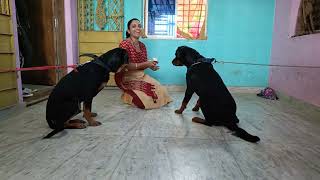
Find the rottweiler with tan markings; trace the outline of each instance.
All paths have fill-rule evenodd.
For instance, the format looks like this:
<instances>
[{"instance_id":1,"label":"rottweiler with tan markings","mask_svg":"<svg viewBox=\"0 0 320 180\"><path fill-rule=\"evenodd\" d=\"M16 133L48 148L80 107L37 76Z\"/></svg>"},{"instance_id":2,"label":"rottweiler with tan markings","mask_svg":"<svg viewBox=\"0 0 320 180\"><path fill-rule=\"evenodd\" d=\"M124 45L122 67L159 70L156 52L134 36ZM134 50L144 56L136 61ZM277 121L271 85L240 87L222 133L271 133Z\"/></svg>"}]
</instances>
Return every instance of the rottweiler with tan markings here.
<instances>
[{"instance_id":1,"label":"rottweiler with tan markings","mask_svg":"<svg viewBox=\"0 0 320 180\"><path fill-rule=\"evenodd\" d=\"M177 48L172 64L175 66L186 66L187 68L186 78L187 84L187 88L180 109L174 111L179 114L183 112L192 96L195 92L199 97L196 107L192 110L196 110L199 106L205 118L205 119L195 117L191 120L196 123L200 123L209 126L224 126L234 132L233 134L249 142L257 142L261 139L248 133L237 125L239 121L236 115L236 103L219 75L214 69L211 63L214 59L206 58L198 53L196 50L186 46L182 46Z\"/></svg>"},{"instance_id":2,"label":"rottweiler with tan markings","mask_svg":"<svg viewBox=\"0 0 320 180\"><path fill-rule=\"evenodd\" d=\"M123 65L128 63L128 55L125 49L115 48L98 57L99 56L93 56L93 60L78 67L60 80L51 93L48 100L46 108L46 119L50 128L54 129L53 131L43 138L48 138L65 129L79 129L86 128L86 124L85 121L78 119L70 119L74 116L81 112L80 105L83 101L84 118L88 121L88 126L98 126L102 124L93 118L98 115L91 112L93 98L103 89L105 83L107 83L109 79L109 72L115 72Z\"/></svg>"}]
</instances>

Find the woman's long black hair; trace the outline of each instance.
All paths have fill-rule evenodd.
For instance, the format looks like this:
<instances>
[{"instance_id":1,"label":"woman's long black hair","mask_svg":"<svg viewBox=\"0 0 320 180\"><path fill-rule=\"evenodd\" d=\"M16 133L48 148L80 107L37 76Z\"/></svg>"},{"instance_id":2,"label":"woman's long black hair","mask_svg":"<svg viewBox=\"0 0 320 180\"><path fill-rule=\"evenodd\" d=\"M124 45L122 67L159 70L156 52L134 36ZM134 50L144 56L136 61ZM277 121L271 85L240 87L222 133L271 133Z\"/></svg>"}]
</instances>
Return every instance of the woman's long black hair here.
<instances>
[{"instance_id":1,"label":"woman's long black hair","mask_svg":"<svg viewBox=\"0 0 320 180\"><path fill-rule=\"evenodd\" d=\"M135 20L139 21L140 23L139 19L135 18L134 18L130 20L129 20L127 24L127 28L129 31L131 23ZM126 38L129 38L130 36L130 35L126 30Z\"/></svg>"}]
</instances>

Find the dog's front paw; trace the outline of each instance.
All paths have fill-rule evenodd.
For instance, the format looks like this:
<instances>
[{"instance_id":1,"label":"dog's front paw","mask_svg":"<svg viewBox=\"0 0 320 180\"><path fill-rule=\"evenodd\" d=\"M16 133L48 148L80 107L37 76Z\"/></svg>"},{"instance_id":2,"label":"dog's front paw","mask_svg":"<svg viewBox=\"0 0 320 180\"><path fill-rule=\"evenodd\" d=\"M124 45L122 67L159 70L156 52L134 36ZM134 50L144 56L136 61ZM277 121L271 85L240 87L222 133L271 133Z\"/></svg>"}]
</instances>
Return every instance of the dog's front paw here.
<instances>
[{"instance_id":1,"label":"dog's front paw","mask_svg":"<svg viewBox=\"0 0 320 180\"><path fill-rule=\"evenodd\" d=\"M99 115L97 113L91 112L91 117L97 117Z\"/></svg>"},{"instance_id":2,"label":"dog's front paw","mask_svg":"<svg viewBox=\"0 0 320 180\"><path fill-rule=\"evenodd\" d=\"M91 112L89 115L92 117L97 117L99 115L97 113ZM85 115L82 116L85 117Z\"/></svg>"},{"instance_id":3,"label":"dog's front paw","mask_svg":"<svg viewBox=\"0 0 320 180\"><path fill-rule=\"evenodd\" d=\"M98 121L89 121L88 124L89 122L89 126L100 126L102 123Z\"/></svg>"},{"instance_id":4,"label":"dog's front paw","mask_svg":"<svg viewBox=\"0 0 320 180\"><path fill-rule=\"evenodd\" d=\"M183 112L183 110L179 109L174 111L176 112L174 113L178 114L182 114Z\"/></svg>"}]
</instances>

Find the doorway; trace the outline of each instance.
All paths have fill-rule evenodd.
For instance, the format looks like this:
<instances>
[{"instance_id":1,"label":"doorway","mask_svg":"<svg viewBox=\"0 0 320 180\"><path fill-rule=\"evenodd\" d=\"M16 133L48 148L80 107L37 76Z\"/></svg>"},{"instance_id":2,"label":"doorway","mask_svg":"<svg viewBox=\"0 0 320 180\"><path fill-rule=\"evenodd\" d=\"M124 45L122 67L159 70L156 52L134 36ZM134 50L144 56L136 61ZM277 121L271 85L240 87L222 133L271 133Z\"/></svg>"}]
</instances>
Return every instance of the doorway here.
<instances>
[{"instance_id":1,"label":"doorway","mask_svg":"<svg viewBox=\"0 0 320 180\"><path fill-rule=\"evenodd\" d=\"M19 0L15 0L16 5L18 34L20 57L20 67L28 67L66 65L65 25L64 16L64 0ZM23 87L24 101L29 105L46 99L57 82L67 73L67 69L60 69L56 70L52 69L51 70L31 71L22 71L21 76Z\"/></svg>"}]
</instances>

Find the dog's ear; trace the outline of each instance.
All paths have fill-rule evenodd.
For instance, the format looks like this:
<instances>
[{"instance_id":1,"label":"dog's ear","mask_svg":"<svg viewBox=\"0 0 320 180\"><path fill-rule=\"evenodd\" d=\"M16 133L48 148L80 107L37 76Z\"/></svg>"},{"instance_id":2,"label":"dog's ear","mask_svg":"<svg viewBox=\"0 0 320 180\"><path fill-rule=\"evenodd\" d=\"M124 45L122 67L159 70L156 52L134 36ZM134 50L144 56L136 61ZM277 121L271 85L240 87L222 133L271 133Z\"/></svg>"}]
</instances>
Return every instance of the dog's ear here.
<instances>
[{"instance_id":1,"label":"dog's ear","mask_svg":"<svg viewBox=\"0 0 320 180\"><path fill-rule=\"evenodd\" d=\"M185 66L189 67L192 63L190 61L190 56L189 52L191 48L190 48L186 46L181 46L177 48L176 52L175 56L176 54L176 63L178 64L177 66L185 65Z\"/></svg>"},{"instance_id":2,"label":"dog's ear","mask_svg":"<svg viewBox=\"0 0 320 180\"><path fill-rule=\"evenodd\" d=\"M177 48L176 53L175 52L176 57L180 58L183 57L183 52L184 54L183 48L184 50L186 46L181 46Z\"/></svg>"},{"instance_id":3,"label":"dog's ear","mask_svg":"<svg viewBox=\"0 0 320 180\"><path fill-rule=\"evenodd\" d=\"M117 53L116 57L117 61L113 64L114 67L112 68L112 72L117 72L118 69L124 64L128 64L129 62L129 58L128 54L126 50L121 48L116 48L116 50L120 53Z\"/></svg>"},{"instance_id":4,"label":"dog's ear","mask_svg":"<svg viewBox=\"0 0 320 180\"><path fill-rule=\"evenodd\" d=\"M189 67L193 64L196 63L199 58L203 57L194 49L187 46L181 46L177 48L176 53L176 59L179 59L180 63L181 63L186 66ZM177 64L176 60L175 63Z\"/></svg>"},{"instance_id":5,"label":"dog's ear","mask_svg":"<svg viewBox=\"0 0 320 180\"><path fill-rule=\"evenodd\" d=\"M109 51L101 56L101 60L109 67L111 72L116 72L123 64L128 63L128 60L129 58L127 53L126 50L125 50L121 48L116 48Z\"/></svg>"},{"instance_id":6,"label":"dog's ear","mask_svg":"<svg viewBox=\"0 0 320 180\"><path fill-rule=\"evenodd\" d=\"M128 64L129 62L129 56L126 50L124 48L123 51L123 64Z\"/></svg>"}]
</instances>

